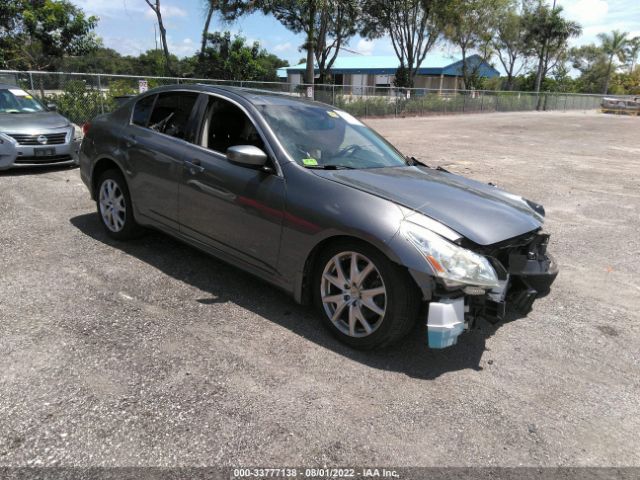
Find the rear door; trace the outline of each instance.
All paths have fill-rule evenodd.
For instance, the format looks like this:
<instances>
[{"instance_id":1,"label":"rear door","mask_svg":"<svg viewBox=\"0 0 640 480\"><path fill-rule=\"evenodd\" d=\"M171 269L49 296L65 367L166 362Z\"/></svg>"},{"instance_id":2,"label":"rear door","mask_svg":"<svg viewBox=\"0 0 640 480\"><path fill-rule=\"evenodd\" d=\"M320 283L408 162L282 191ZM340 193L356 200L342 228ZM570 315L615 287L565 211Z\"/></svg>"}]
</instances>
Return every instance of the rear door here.
<instances>
[{"instance_id":1,"label":"rear door","mask_svg":"<svg viewBox=\"0 0 640 480\"><path fill-rule=\"evenodd\" d=\"M144 97L135 105L131 123L123 140L123 150L127 153L129 162L131 193L137 216L143 215L171 229L178 230L178 189L185 157L191 146L188 140L192 140L195 104L199 94L195 92L183 91L170 91Z\"/></svg>"}]
</instances>

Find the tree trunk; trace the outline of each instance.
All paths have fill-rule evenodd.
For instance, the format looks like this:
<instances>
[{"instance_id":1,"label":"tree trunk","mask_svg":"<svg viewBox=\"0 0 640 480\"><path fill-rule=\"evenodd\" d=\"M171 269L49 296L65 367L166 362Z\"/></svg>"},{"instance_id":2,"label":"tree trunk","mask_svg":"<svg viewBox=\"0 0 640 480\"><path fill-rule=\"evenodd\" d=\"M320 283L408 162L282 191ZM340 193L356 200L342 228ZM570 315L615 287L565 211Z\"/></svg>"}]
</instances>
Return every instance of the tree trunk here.
<instances>
[{"instance_id":1,"label":"tree trunk","mask_svg":"<svg viewBox=\"0 0 640 480\"><path fill-rule=\"evenodd\" d=\"M539 56L539 60L537 69L535 87L535 92L537 95L536 110L540 110L541 102L540 92L543 74L544 64L544 47Z\"/></svg>"},{"instance_id":2,"label":"tree trunk","mask_svg":"<svg viewBox=\"0 0 640 480\"><path fill-rule=\"evenodd\" d=\"M612 54L609 59L606 77L604 89L604 94L605 96L608 92L609 85L611 72L613 58Z\"/></svg>"},{"instance_id":3,"label":"tree trunk","mask_svg":"<svg viewBox=\"0 0 640 480\"><path fill-rule=\"evenodd\" d=\"M464 85L464 89L467 90L469 84L468 71L466 59L466 48L462 47L464 48L461 48L462 58L462 76Z\"/></svg>"},{"instance_id":4,"label":"tree trunk","mask_svg":"<svg viewBox=\"0 0 640 480\"><path fill-rule=\"evenodd\" d=\"M45 98L44 86L43 75L39 75L39 86L41 101L46 104L47 102Z\"/></svg>"},{"instance_id":5,"label":"tree trunk","mask_svg":"<svg viewBox=\"0 0 640 480\"><path fill-rule=\"evenodd\" d=\"M162 44L165 60L165 69L167 74L171 76L173 73L170 63L170 56L167 43L166 36L166 30L162 22L162 18L160 13L158 13L159 30L160 30Z\"/></svg>"},{"instance_id":6,"label":"tree trunk","mask_svg":"<svg viewBox=\"0 0 640 480\"><path fill-rule=\"evenodd\" d=\"M543 61L543 56L540 56L539 59L536 75L535 88L535 93L539 93L541 88L542 77L543 65L544 59Z\"/></svg>"},{"instance_id":7,"label":"tree trunk","mask_svg":"<svg viewBox=\"0 0 640 480\"><path fill-rule=\"evenodd\" d=\"M514 64L515 62L512 61L507 72L507 78L506 89L512 92L514 85L513 86L514 81L514 74L513 76Z\"/></svg>"},{"instance_id":8,"label":"tree trunk","mask_svg":"<svg viewBox=\"0 0 640 480\"><path fill-rule=\"evenodd\" d=\"M167 43L166 38L166 30L163 23L161 9L161 0L155 0L155 6L152 2L152 0L145 0L146 2L154 12L156 15L161 38L161 42L165 59L165 71L167 75L172 75L172 69L171 71L169 52Z\"/></svg>"},{"instance_id":9,"label":"tree trunk","mask_svg":"<svg viewBox=\"0 0 640 480\"><path fill-rule=\"evenodd\" d=\"M206 18L202 33L201 47L200 50L198 60L199 65L203 65L202 64L204 60L204 56L207 40L207 36L214 9L213 0L210 0L209 4Z\"/></svg>"},{"instance_id":10,"label":"tree trunk","mask_svg":"<svg viewBox=\"0 0 640 480\"><path fill-rule=\"evenodd\" d=\"M315 53L314 55L315 31L314 29L315 23L316 5L315 0L311 0L309 11L309 20L307 36L307 50L306 77L306 83L313 88L314 83L315 71L314 67Z\"/></svg>"}]
</instances>

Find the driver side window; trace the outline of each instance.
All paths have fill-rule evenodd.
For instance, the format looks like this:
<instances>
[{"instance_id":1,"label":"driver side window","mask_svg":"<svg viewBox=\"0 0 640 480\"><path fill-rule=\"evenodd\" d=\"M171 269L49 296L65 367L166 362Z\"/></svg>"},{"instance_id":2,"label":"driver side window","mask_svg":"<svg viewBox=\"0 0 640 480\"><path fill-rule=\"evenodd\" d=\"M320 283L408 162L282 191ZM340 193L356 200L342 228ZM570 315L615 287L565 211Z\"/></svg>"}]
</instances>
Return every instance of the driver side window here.
<instances>
[{"instance_id":1,"label":"driver side window","mask_svg":"<svg viewBox=\"0 0 640 480\"><path fill-rule=\"evenodd\" d=\"M203 124L201 140L201 146L220 153L224 155L230 146L251 145L265 150L264 142L253 123L241 109L232 103L218 97L210 96Z\"/></svg>"}]
</instances>

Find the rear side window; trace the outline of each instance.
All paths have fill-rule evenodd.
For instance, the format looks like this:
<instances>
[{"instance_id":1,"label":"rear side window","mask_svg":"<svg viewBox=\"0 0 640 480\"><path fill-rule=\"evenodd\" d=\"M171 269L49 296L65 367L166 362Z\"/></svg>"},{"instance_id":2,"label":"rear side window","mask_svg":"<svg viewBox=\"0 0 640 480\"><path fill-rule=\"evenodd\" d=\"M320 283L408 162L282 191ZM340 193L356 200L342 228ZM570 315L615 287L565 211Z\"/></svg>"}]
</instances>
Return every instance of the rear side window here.
<instances>
[{"instance_id":1,"label":"rear side window","mask_svg":"<svg viewBox=\"0 0 640 480\"><path fill-rule=\"evenodd\" d=\"M190 115L198 97L198 93L192 92L169 92L159 94L152 111L148 124L149 128L158 132L178 138L185 139L186 131Z\"/></svg>"},{"instance_id":2,"label":"rear side window","mask_svg":"<svg viewBox=\"0 0 640 480\"><path fill-rule=\"evenodd\" d=\"M134 108L132 119L132 123L139 126L146 127L150 116L154 101L156 97L155 95L150 95L139 100L136 104Z\"/></svg>"}]
</instances>

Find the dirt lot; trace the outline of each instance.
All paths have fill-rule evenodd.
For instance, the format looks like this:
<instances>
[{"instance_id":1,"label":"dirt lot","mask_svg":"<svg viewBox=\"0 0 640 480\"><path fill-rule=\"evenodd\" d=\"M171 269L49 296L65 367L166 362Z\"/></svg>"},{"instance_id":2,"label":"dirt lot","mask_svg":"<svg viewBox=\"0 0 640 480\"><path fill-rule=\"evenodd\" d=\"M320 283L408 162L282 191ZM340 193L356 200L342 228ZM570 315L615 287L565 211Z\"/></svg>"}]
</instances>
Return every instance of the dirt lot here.
<instances>
[{"instance_id":1,"label":"dirt lot","mask_svg":"<svg viewBox=\"0 0 640 480\"><path fill-rule=\"evenodd\" d=\"M427 161L522 194L546 206L552 247L562 270L551 295L539 301L528 318L463 336L456 348L430 352L424 344L424 327L418 327L402 345L383 352L356 353L333 340L320 326L313 313L271 287L237 270L155 232L130 244L116 244L105 237L77 170L0 173L0 465L363 465L640 465L640 440L640 119L580 113L521 113L372 121L368 122L404 150Z\"/></svg>"}]
</instances>

